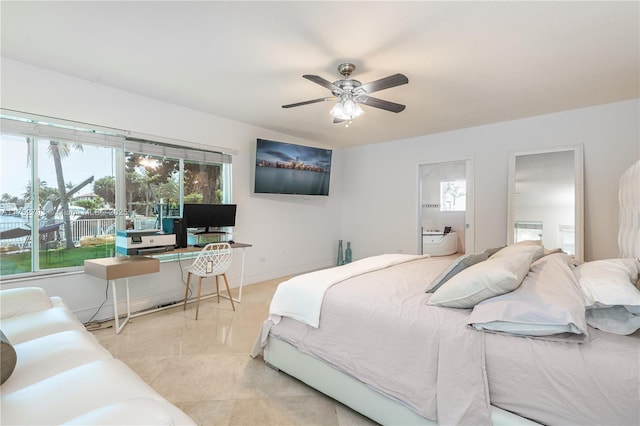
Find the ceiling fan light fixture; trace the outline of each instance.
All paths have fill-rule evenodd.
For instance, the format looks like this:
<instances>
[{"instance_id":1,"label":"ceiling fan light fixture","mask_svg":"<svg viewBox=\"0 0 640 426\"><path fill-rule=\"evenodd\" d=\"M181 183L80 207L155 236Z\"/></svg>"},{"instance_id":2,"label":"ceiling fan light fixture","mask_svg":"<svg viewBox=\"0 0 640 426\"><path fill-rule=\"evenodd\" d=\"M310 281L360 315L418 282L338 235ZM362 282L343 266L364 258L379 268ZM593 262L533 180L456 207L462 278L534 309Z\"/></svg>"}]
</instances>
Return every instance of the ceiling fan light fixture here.
<instances>
[{"instance_id":1,"label":"ceiling fan light fixture","mask_svg":"<svg viewBox=\"0 0 640 426\"><path fill-rule=\"evenodd\" d=\"M362 115L364 111L357 102L350 98L341 98L333 107L330 111L330 114L335 118L342 120L350 120L358 117Z\"/></svg>"},{"instance_id":2,"label":"ceiling fan light fixture","mask_svg":"<svg viewBox=\"0 0 640 426\"><path fill-rule=\"evenodd\" d=\"M351 99L346 99L344 102L343 106L343 110L346 115L352 115L355 113L356 109L356 103Z\"/></svg>"},{"instance_id":3,"label":"ceiling fan light fixture","mask_svg":"<svg viewBox=\"0 0 640 426\"><path fill-rule=\"evenodd\" d=\"M360 103L354 102L355 107L352 115L351 118L356 118L364 114L364 111L359 104Z\"/></svg>"},{"instance_id":4,"label":"ceiling fan light fixture","mask_svg":"<svg viewBox=\"0 0 640 426\"><path fill-rule=\"evenodd\" d=\"M330 113L333 117L337 118L341 118L344 114L344 111L343 102L340 100L335 104L330 111Z\"/></svg>"},{"instance_id":5,"label":"ceiling fan light fixture","mask_svg":"<svg viewBox=\"0 0 640 426\"><path fill-rule=\"evenodd\" d=\"M398 73L373 81L363 84L359 81L351 78L351 74L356 68L352 63L343 63L338 66L338 71L345 78L331 82L317 75L307 74L303 75L304 78L325 88L330 90L332 96L284 105L283 108L291 108L330 100L339 99L331 109L330 113L334 118L333 123L344 123L360 116L365 113L360 104L365 103L370 107L376 108L397 113L401 112L405 109L405 105L370 97L370 93L409 83L405 75Z\"/></svg>"}]
</instances>

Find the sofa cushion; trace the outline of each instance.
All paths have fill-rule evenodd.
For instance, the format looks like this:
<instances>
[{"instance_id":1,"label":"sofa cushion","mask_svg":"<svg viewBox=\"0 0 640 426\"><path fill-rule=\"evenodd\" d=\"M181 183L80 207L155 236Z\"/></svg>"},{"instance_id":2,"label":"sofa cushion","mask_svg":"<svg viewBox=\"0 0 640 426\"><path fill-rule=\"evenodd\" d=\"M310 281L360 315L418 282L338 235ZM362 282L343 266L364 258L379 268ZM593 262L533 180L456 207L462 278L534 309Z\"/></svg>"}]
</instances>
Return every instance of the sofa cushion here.
<instances>
[{"instance_id":1,"label":"sofa cushion","mask_svg":"<svg viewBox=\"0 0 640 426\"><path fill-rule=\"evenodd\" d=\"M159 400L165 400L127 366L116 358L107 360L95 361L52 376L13 392L2 395L2 423L14 425L27 424L61 424L107 405L136 398L151 398ZM118 424L128 424L127 419L123 418Z\"/></svg>"},{"instance_id":2,"label":"sofa cushion","mask_svg":"<svg viewBox=\"0 0 640 426\"><path fill-rule=\"evenodd\" d=\"M79 322L73 313L67 307L55 307L47 309L28 313L20 315L2 319L2 329L5 334L14 345L21 343L40 337L68 330L80 330L85 331L83 324ZM4 298L4 290L1 297Z\"/></svg>"},{"instance_id":3,"label":"sofa cushion","mask_svg":"<svg viewBox=\"0 0 640 426\"><path fill-rule=\"evenodd\" d=\"M19 288L2 290L2 296L0 299L0 318L4 319L33 312L47 309L52 307L52 302L46 293L42 288L32 287L27 287L23 288Z\"/></svg>"},{"instance_id":4,"label":"sofa cushion","mask_svg":"<svg viewBox=\"0 0 640 426\"><path fill-rule=\"evenodd\" d=\"M15 368L17 361L17 355L14 347L6 337L0 329L0 384L4 384L8 380ZM4 386L3 391L4 393Z\"/></svg>"},{"instance_id":5,"label":"sofa cushion","mask_svg":"<svg viewBox=\"0 0 640 426\"><path fill-rule=\"evenodd\" d=\"M14 374L2 387L2 393L5 395L47 378L54 375L93 361L109 359L113 358L109 351L100 345L93 335L85 331L70 330L34 339L15 345L15 350L18 358L18 362Z\"/></svg>"}]
</instances>

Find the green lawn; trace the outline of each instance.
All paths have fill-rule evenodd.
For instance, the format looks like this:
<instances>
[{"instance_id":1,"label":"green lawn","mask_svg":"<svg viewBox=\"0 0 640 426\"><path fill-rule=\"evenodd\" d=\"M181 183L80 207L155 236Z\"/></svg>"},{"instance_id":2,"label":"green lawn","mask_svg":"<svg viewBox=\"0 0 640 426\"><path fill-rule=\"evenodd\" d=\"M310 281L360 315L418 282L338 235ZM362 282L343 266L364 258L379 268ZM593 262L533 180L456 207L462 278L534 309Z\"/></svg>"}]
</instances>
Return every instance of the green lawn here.
<instances>
[{"instance_id":1,"label":"green lawn","mask_svg":"<svg viewBox=\"0 0 640 426\"><path fill-rule=\"evenodd\" d=\"M85 259L89 259L110 257L115 254L115 243L69 249L62 248L45 250L40 250L40 265L39 270L55 268L78 266L83 266ZM0 255L0 276L4 277L9 275L32 272L31 263L31 252L25 251L26 252L4 254Z\"/></svg>"}]
</instances>

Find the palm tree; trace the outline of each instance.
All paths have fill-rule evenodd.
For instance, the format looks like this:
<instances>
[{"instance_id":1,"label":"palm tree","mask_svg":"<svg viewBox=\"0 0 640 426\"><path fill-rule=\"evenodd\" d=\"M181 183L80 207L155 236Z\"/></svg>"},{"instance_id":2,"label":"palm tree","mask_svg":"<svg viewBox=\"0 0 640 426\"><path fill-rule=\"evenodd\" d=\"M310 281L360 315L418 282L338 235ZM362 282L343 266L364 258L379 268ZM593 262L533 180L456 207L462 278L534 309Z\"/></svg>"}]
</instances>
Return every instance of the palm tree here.
<instances>
[{"instance_id":1,"label":"palm tree","mask_svg":"<svg viewBox=\"0 0 640 426\"><path fill-rule=\"evenodd\" d=\"M60 203L63 213L63 220L65 233L66 247L67 249L71 249L75 247L73 241L72 234L71 219L69 213L69 201L67 195L67 189L65 185L62 164L62 159L69 156L72 148L78 151L83 151L82 145L78 144L71 144L64 142L51 141L48 150L53 157L57 181L58 190L60 195Z\"/></svg>"}]
</instances>

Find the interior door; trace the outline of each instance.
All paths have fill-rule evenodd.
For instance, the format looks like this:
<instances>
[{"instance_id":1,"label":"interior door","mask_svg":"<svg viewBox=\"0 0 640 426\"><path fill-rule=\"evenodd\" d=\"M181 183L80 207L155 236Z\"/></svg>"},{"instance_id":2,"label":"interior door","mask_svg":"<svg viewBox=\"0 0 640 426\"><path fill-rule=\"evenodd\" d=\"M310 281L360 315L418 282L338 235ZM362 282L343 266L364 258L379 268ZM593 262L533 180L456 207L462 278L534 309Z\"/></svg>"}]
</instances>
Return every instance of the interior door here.
<instances>
[{"instance_id":1,"label":"interior door","mask_svg":"<svg viewBox=\"0 0 640 426\"><path fill-rule=\"evenodd\" d=\"M457 161L423 164L419 166L419 192L418 237L419 253L429 252L433 243L438 241L447 228L456 233L458 253L474 253L473 200L473 166L471 158Z\"/></svg>"}]
</instances>

